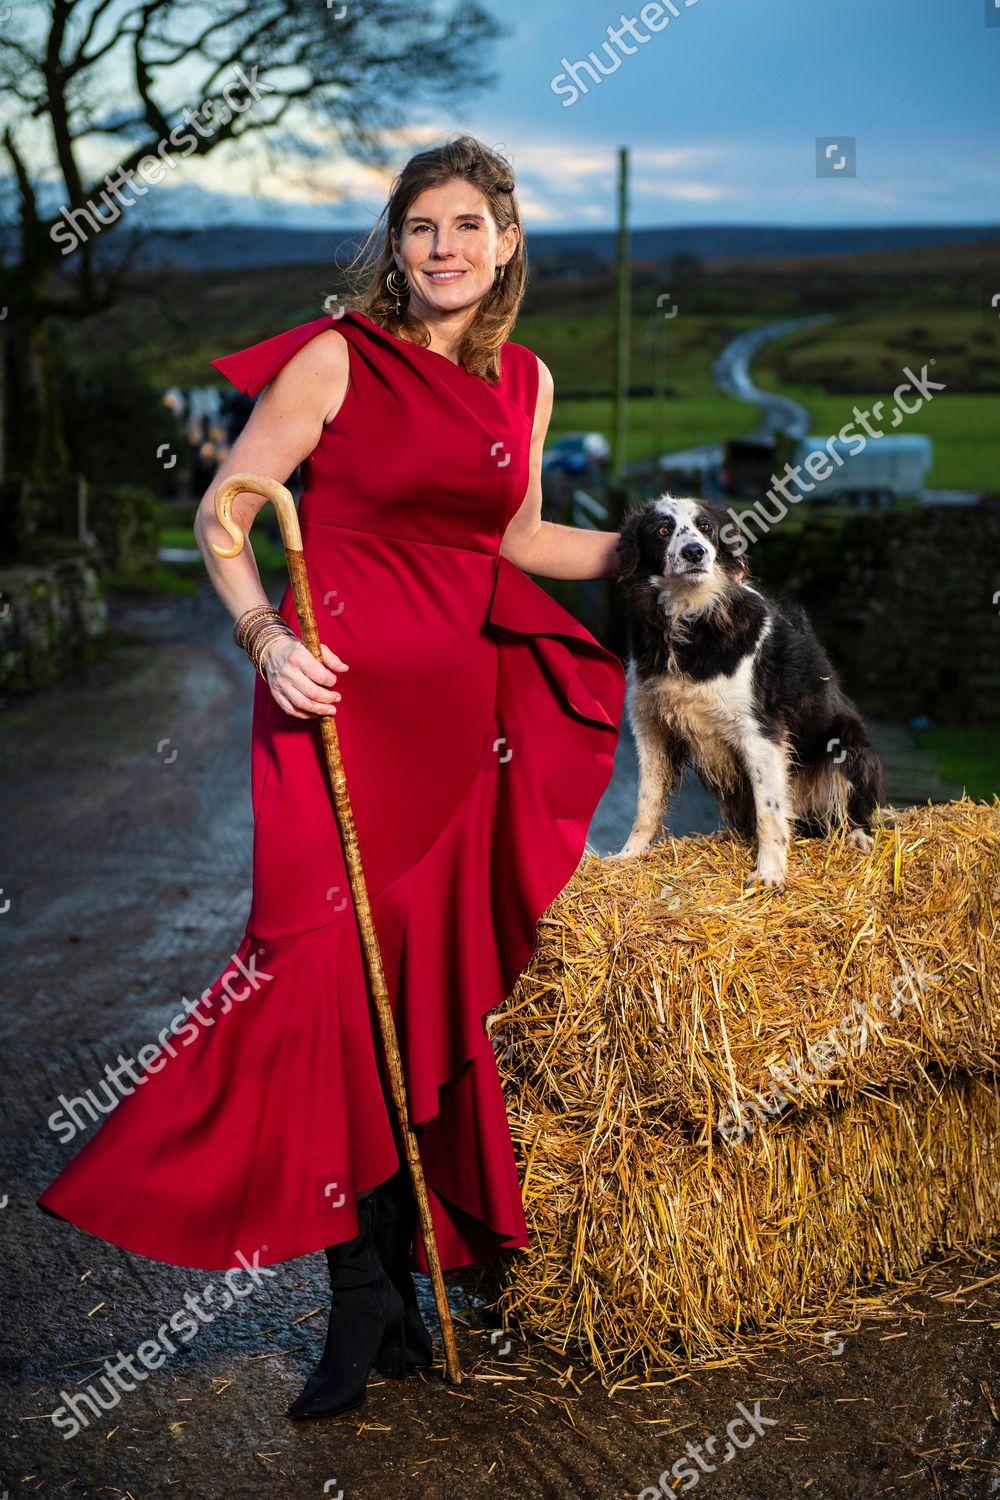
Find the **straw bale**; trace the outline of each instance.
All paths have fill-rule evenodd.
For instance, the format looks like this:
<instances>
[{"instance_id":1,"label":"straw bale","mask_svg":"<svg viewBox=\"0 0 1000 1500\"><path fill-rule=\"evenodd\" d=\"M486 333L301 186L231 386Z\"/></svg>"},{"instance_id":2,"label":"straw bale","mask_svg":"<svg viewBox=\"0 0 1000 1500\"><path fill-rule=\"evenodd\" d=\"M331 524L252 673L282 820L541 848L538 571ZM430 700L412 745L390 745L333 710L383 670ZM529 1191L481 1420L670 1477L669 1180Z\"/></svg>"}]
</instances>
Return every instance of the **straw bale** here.
<instances>
[{"instance_id":1,"label":"straw bale","mask_svg":"<svg viewBox=\"0 0 1000 1500\"><path fill-rule=\"evenodd\" d=\"M789 1056L801 1066L793 1106L842 1102L870 1089L956 1071L996 1075L1000 1053L1000 975L995 958L1000 908L1000 798L991 806L963 801L911 809L877 832L874 852L865 856L838 839L796 839L790 855L790 880L785 893L742 893L748 848L737 841L708 838L667 839L645 856L621 863L588 856L540 921L537 951L505 1006L492 1015L488 1029L513 1093L529 1086L534 1107L562 1111L577 1097L624 1091L640 1124L652 1118L682 1120L702 1141L737 1104L781 1087L770 1067L788 1072Z\"/></svg>"},{"instance_id":2,"label":"straw bale","mask_svg":"<svg viewBox=\"0 0 1000 1500\"><path fill-rule=\"evenodd\" d=\"M796 1130L759 1134L721 1152L693 1145L676 1132L664 1134L611 1123L595 1138L579 1130L580 1121L520 1116L514 1125L515 1146L526 1165L523 1188L531 1247L510 1257L494 1292L506 1324L534 1334L559 1351L582 1350L608 1380L637 1365L647 1373L730 1356L776 1336L794 1337L838 1326L848 1300L873 1284L904 1283L935 1250L981 1248L1000 1237L1000 1093L987 1079L968 1078L862 1097L838 1111L813 1111Z\"/></svg>"},{"instance_id":3,"label":"straw bale","mask_svg":"<svg viewBox=\"0 0 1000 1500\"><path fill-rule=\"evenodd\" d=\"M846 847L841 839L795 841L785 893L743 894L747 847L719 838L666 839L646 856L622 863L588 856L540 922L537 951L507 1003L489 1021L506 1097L532 1244L505 1261L496 1290L505 1318L561 1349L583 1348L606 1379L634 1366L649 1371L722 1358L763 1339L833 1325L845 1300L876 1280L892 1285L914 1273L935 1249L984 1246L1000 1234L1000 996L995 958L1000 889L1000 798L990 806L963 801L909 810L878 832L871 856ZM781 1108L769 1063L786 1064ZM787 1071L790 1053L813 1075L810 1083ZM839 1044L808 1053L833 1027Z\"/></svg>"}]
</instances>

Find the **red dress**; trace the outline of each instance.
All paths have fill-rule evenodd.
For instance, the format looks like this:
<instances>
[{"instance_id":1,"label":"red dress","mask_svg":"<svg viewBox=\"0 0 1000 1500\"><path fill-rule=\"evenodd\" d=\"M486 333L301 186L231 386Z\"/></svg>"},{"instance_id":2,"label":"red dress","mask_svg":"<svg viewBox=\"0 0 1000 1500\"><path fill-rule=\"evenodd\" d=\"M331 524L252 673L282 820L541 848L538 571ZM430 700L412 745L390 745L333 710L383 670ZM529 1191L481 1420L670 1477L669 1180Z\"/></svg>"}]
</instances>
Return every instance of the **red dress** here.
<instances>
[{"instance_id":1,"label":"red dress","mask_svg":"<svg viewBox=\"0 0 1000 1500\"><path fill-rule=\"evenodd\" d=\"M539 364L527 347L506 342L498 386L349 312L317 319L213 363L240 389L254 397L308 340L334 325L349 344L350 382L344 402L304 466L299 520L320 635L346 663L336 723L442 1264L450 1270L528 1244L516 1163L486 1015L507 997L537 946L537 920L565 886L582 856L590 818L610 778L626 687L622 662L498 549L526 490ZM37 1200L42 1207L119 1246L160 1261L208 1269L284 1261L356 1235L354 1195L387 1180L400 1164L381 1080L380 1039L316 720L287 716L257 678L252 728L253 894L244 936L232 962L94 1134ZM429 1269L418 1230L411 1267ZM299 631L289 587L280 612Z\"/></svg>"}]
</instances>

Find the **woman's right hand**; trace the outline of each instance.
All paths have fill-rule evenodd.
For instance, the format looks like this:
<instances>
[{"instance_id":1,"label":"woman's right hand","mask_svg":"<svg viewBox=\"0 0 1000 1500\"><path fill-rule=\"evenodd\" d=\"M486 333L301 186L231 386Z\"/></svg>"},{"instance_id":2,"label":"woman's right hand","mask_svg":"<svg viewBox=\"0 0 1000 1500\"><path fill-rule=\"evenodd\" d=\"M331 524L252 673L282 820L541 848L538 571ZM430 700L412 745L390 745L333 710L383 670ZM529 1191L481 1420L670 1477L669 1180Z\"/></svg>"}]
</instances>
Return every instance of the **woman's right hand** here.
<instances>
[{"instance_id":1,"label":"woman's right hand","mask_svg":"<svg viewBox=\"0 0 1000 1500\"><path fill-rule=\"evenodd\" d=\"M323 662L318 661L300 639L280 635L265 646L261 660L262 670L275 702L289 715L300 718L334 714L342 695L332 689L339 672L348 671L348 666L325 643L321 643Z\"/></svg>"}]
</instances>

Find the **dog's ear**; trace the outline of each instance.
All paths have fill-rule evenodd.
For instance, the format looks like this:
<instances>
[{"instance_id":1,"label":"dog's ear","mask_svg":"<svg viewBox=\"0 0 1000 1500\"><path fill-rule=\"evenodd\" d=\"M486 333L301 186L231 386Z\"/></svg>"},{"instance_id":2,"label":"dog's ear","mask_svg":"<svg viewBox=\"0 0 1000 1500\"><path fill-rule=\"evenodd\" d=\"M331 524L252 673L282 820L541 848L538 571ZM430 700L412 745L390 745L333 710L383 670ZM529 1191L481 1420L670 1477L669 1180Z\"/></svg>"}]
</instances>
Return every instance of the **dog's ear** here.
<instances>
[{"instance_id":1,"label":"dog's ear","mask_svg":"<svg viewBox=\"0 0 1000 1500\"><path fill-rule=\"evenodd\" d=\"M643 511L633 510L628 512L619 532L617 547L620 561L617 576L619 582L628 582L635 578L639 572L641 560L641 554L639 530Z\"/></svg>"}]
</instances>

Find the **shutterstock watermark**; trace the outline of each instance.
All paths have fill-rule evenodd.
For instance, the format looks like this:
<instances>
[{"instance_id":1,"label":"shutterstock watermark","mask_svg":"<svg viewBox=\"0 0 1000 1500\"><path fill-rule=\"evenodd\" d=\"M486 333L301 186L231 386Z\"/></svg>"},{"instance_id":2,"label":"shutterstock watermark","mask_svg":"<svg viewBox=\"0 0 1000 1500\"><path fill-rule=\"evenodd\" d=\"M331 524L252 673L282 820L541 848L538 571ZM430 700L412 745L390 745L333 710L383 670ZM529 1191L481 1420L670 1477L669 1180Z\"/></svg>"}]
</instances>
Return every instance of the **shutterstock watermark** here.
<instances>
[{"instance_id":1,"label":"shutterstock watermark","mask_svg":"<svg viewBox=\"0 0 1000 1500\"><path fill-rule=\"evenodd\" d=\"M103 1100L91 1088L83 1095L69 1099L60 1094L58 1102L61 1108L54 1111L47 1119L48 1128L60 1133L60 1142L67 1145L78 1132L96 1121L99 1114L107 1114L123 1097L132 1093L165 1065L167 1055L176 1056L177 1052L170 1038L174 1037L186 1047L202 1033L198 1030L215 1024L216 1016L202 1014L199 1008L207 999L214 986L209 986L195 1002L182 996L183 1009L158 1034L158 1045L151 1043L139 1049L136 1059L119 1055L115 1065L105 1065L106 1081L100 1086L104 1092ZM226 1015L234 1002L241 1002L256 992L274 976L257 967L257 959L265 950L260 949L245 960L233 955L231 965L216 983L221 984L222 994L221 1014ZM131 1085L122 1081L123 1073L131 1081Z\"/></svg>"},{"instance_id":2,"label":"shutterstock watermark","mask_svg":"<svg viewBox=\"0 0 1000 1500\"><path fill-rule=\"evenodd\" d=\"M871 417L883 421L885 403L878 400L871 409L853 408L853 420L847 423L821 447L812 450L797 464L786 463L783 475L771 474L771 486L764 498L741 512L728 508L732 520L719 528L722 541L738 556L745 554L751 545L788 514L789 506L797 504L846 463L846 458L855 458L864 451L870 441L886 436L885 428L872 426ZM906 366L902 373L908 378L894 389L890 429L898 428L905 417L915 416L937 393L946 389L946 384L932 381L928 375L929 365L924 365L918 375ZM770 514L764 504L765 499L777 508L777 514ZM903 398L912 390L916 399L910 404ZM837 447L838 443L849 447L846 455ZM791 491L791 485L797 486L798 494ZM760 529L753 535L755 524Z\"/></svg>"},{"instance_id":3,"label":"shutterstock watermark","mask_svg":"<svg viewBox=\"0 0 1000 1500\"><path fill-rule=\"evenodd\" d=\"M870 1026L880 1019L881 992L876 992L869 1002L852 1000L849 1014L827 1030L824 1037L806 1047L806 1055L815 1072L809 1074L800 1056L789 1051L784 1065L767 1064L773 1083L768 1093L757 1090L755 1097L738 1100L730 1098L728 1111L718 1119L716 1130L728 1145L742 1144L758 1128L783 1113L806 1086L816 1083L839 1059L852 1051L861 1052L867 1043ZM888 1013L894 1020L901 1015L903 1005L915 1004L928 987L942 976L928 973L921 959L914 964L904 962L901 973L893 979Z\"/></svg>"},{"instance_id":4,"label":"shutterstock watermark","mask_svg":"<svg viewBox=\"0 0 1000 1500\"><path fill-rule=\"evenodd\" d=\"M696 1487L703 1475L716 1472L720 1464L709 1460L716 1457L721 1463L729 1463L738 1452L750 1448L759 1436L763 1435L767 1427L778 1425L778 1419L763 1416L760 1411L761 1402L755 1400L752 1411L742 1402L736 1402L739 1414L726 1425L725 1435L728 1440L724 1449L718 1452L719 1437L711 1433L698 1444L688 1441L684 1451L686 1456L675 1461L671 1467L661 1473L657 1483L640 1491L636 1500L665 1500Z\"/></svg>"},{"instance_id":5,"label":"shutterstock watermark","mask_svg":"<svg viewBox=\"0 0 1000 1500\"><path fill-rule=\"evenodd\" d=\"M856 138L851 136L839 137L816 137L816 175L823 178L836 176L855 177L857 172L857 157Z\"/></svg>"},{"instance_id":6,"label":"shutterstock watermark","mask_svg":"<svg viewBox=\"0 0 1000 1500\"><path fill-rule=\"evenodd\" d=\"M187 1292L184 1297L184 1306L158 1327L156 1338L146 1340L131 1354L116 1350L116 1360L104 1360L105 1374L99 1378L105 1394L99 1395L96 1380L74 1394L61 1391L62 1404L48 1415L65 1439L74 1437L93 1420L117 1406L123 1394L136 1389L136 1382L147 1379L150 1373L160 1368L167 1356L177 1352L176 1345L167 1335L168 1328L184 1343L190 1342L205 1323L214 1321L216 1313L208 1310L207 1304L213 1300L216 1287L211 1281L198 1293ZM226 1288L218 1305L219 1311L227 1311L235 1299L245 1297L262 1284L262 1278L277 1275L275 1268L259 1266L259 1248L249 1261L240 1250L234 1253L239 1264L226 1271L223 1278ZM250 1283L244 1286L237 1286L232 1278L245 1273ZM135 1379L131 1384L127 1379L125 1371Z\"/></svg>"},{"instance_id":7,"label":"shutterstock watermark","mask_svg":"<svg viewBox=\"0 0 1000 1500\"><path fill-rule=\"evenodd\" d=\"M126 207L134 206L136 199L127 195L130 191L144 197L151 187L163 181L169 172L176 169L177 162L198 150L200 139L209 139L237 115L244 113L265 94L274 92L275 85L257 80L258 67L253 65L248 76L241 66L235 64L233 71L236 77L222 89L221 99L208 99L195 110L185 106L181 111L182 122L160 141L155 152L144 155L133 168L120 168L104 177L105 188L99 195L72 209L64 205L48 233L64 256L74 252L91 237L117 221ZM101 212L102 204L109 216L105 218Z\"/></svg>"},{"instance_id":8,"label":"shutterstock watermark","mask_svg":"<svg viewBox=\"0 0 1000 1500\"><path fill-rule=\"evenodd\" d=\"M550 89L562 98L564 108L569 107L590 90L581 74L588 74L593 85L597 85L620 68L625 57L635 55L641 46L652 40L652 35L666 29L672 18L679 18L681 11L673 0L652 0L641 8L638 17L620 14L618 26L609 24L607 28L608 40L601 44L601 50L591 50L585 59L571 63L565 56L560 60L563 70L550 80ZM684 9L691 8L699 0L681 0ZM602 50L609 65L605 66L599 54Z\"/></svg>"}]
</instances>

